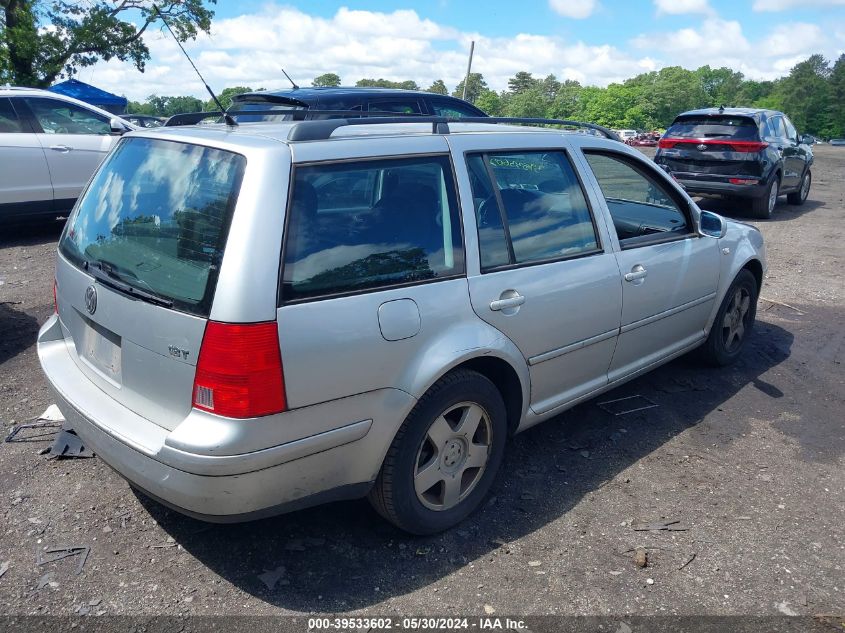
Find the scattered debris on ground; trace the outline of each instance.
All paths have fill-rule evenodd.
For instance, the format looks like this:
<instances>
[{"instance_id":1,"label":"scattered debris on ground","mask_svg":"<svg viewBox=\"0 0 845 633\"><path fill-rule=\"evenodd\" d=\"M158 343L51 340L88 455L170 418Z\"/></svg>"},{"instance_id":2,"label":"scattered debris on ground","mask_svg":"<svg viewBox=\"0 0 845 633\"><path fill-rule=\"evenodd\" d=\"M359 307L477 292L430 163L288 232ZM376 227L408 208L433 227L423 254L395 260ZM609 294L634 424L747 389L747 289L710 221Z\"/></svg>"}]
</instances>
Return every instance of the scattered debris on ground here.
<instances>
[{"instance_id":1,"label":"scattered debris on ground","mask_svg":"<svg viewBox=\"0 0 845 633\"><path fill-rule=\"evenodd\" d=\"M40 549L36 549L36 565L41 566L74 556L79 556L79 560L75 571L75 575L80 575L90 552L90 547L84 546L69 546L67 547L60 547Z\"/></svg>"},{"instance_id":2,"label":"scattered debris on ground","mask_svg":"<svg viewBox=\"0 0 845 633\"><path fill-rule=\"evenodd\" d=\"M608 413L615 416L620 416L640 411L658 407L659 405L647 397L637 394L638 395L629 396L597 403L596 406Z\"/></svg>"},{"instance_id":3,"label":"scattered debris on ground","mask_svg":"<svg viewBox=\"0 0 845 633\"><path fill-rule=\"evenodd\" d=\"M655 521L647 523L637 523L632 525L632 529L635 531L688 531L687 527L680 525L680 520L671 520L669 521Z\"/></svg>"}]
</instances>

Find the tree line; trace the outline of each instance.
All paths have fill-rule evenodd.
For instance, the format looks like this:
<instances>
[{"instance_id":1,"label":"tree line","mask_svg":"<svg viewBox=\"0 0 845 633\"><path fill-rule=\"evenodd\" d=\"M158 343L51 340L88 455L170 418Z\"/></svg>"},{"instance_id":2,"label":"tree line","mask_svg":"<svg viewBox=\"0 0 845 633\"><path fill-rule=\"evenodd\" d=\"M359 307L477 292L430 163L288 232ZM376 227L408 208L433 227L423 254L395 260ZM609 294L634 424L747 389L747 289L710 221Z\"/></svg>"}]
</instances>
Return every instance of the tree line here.
<instances>
[{"instance_id":1,"label":"tree line","mask_svg":"<svg viewBox=\"0 0 845 633\"><path fill-rule=\"evenodd\" d=\"M466 99L492 116L551 118L583 120L614 128L649 130L666 128L678 113L691 109L723 105L768 108L786 112L800 131L823 137L845 137L845 53L832 63L817 53L795 65L787 76L771 81L747 80L742 73L726 68L701 67L693 71L676 66L640 74L621 83L613 83L606 87L586 86L574 80L559 80L552 74L541 79L524 70L509 79L507 89L498 92L489 88L482 74L473 72L468 78ZM163 116L184 112L214 109L214 104L192 97L179 96L171 97L152 95L144 102L130 102L129 109L133 112ZM395 81L385 79L362 78L354 86L424 90L440 94L449 94L448 87L443 80L437 80L425 89L413 80ZM313 79L312 86L336 87L342 85L341 77L336 73L326 73ZM229 107L233 96L252 91L248 86L225 88L219 96L224 107ZM451 93L455 97L462 97L464 85L463 79Z\"/></svg>"}]
</instances>

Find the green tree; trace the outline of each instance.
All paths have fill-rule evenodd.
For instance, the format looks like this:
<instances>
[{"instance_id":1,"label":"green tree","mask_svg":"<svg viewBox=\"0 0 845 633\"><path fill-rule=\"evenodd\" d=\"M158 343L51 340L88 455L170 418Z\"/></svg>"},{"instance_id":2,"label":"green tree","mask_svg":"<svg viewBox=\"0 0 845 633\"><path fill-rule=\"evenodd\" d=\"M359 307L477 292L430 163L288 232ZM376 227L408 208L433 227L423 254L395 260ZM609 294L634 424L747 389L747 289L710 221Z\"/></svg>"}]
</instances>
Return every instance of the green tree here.
<instances>
[{"instance_id":1,"label":"green tree","mask_svg":"<svg viewBox=\"0 0 845 633\"><path fill-rule=\"evenodd\" d=\"M828 124L827 129L819 131L822 135L839 138L845 137L845 53L838 58L834 64L828 79L829 84L828 107Z\"/></svg>"},{"instance_id":2,"label":"green tree","mask_svg":"<svg viewBox=\"0 0 845 633\"><path fill-rule=\"evenodd\" d=\"M467 83L466 100L471 103L475 103L476 99L480 96L483 91L489 89L481 73L470 73L468 82ZM456 87L452 94L454 97L462 98L465 80L464 78Z\"/></svg>"},{"instance_id":3,"label":"green tree","mask_svg":"<svg viewBox=\"0 0 845 633\"><path fill-rule=\"evenodd\" d=\"M787 76L780 83L778 91L782 102L782 108L801 132L820 134L830 126L829 114L830 86L828 79L831 73L827 60L821 54L814 54L806 60L795 65Z\"/></svg>"},{"instance_id":4,"label":"green tree","mask_svg":"<svg viewBox=\"0 0 845 633\"><path fill-rule=\"evenodd\" d=\"M566 80L558 86L553 102L549 105L548 114L550 118L571 119L577 115L579 109L581 96L582 86L578 81L572 80Z\"/></svg>"},{"instance_id":5,"label":"green tree","mask_svg":"<svg viewBox=\"0 0 845 633\"><path fill-rule=\"evenodd\" d=\"M149 107L153 110L152 114L159 116L171 116L175 114L202 111L204 104L200 99L190 96L165 96L151 95L147 100Z\"/></svg>"},{"instance_id":6,"label":"green tree","mask_svg":"<svg viewBox=\"0 0 845 633\"><path fill-rule=\"evenodd\" d=\"M702 87L709 99L709 105L716 106L724 105L729 106L739 105L737 100L744 78L743 74L724 67L712 70L708 64L697 69L695 73L700 79Z\"/></svg>"},{"instance_id":7,"label":"green tree","mask_svg":"<svg viewBox=\"0 0 845 633\"><path fill-rule=\"evenodd\" d=\"M444 95L448 95L448 89L445 83L442 79L436 79L429 88L425 89L429 92Z\"/></svg>"},{"instance_id":8,"label":"green tree","mask_svg":"<svg viewBox=\"0 0 845 633\"><path fill-rule=\"evenodd\" d=\"M515 117L546 118L550 101L545 94L539 84L533 87L510 95L505 103L504 110L504 116Z\"/></svg>"},{"instance_id":9,"label":"green tree","mask_svg":"<svg viewBox=\"0 0 845 633\"><path fill-rule=\"evenodd\" d=\"M474 105L490 116L504 116L503 104L500 96L495 91L488 89L483 89L475 100Z\"/></svg>"},{"instance_id":10,"label":"green tree","mask_svg":"<svg viewBox=\"0 0 845 633\"><path fill-rule=\"evenodd\" d=\"M389 80L380 78L378 79L365 78L357 81L355 85L358 87L368 87L389 88L409 90L420 90L418 84L412 80L407 80L399 82Z\"/></svg>"},{"instance_id":11,"label":"green tree","mask_svg":"<svg viewBox=\"0 0 845 633\"><path fill-rule=\"evenodd\" d=\"M540 82L540 86L547 99L554 100L562 85L557 79L554 74L549 74Z\"/></svg>"},{"instance_id":12,"label":"green tree","mask_svg":"<svg viewBox=\"0 0 845 633\"><path fill-rule=\"evenodd\" d=\"M515 94L519 94L536 87L540 82L536 79L533 78L531 73L522 71L516 73L516 75L508 80L508 86L511 93Z\"/></svg>"},{"instance_id":13,"label":"green tree","mask_svg":"<svg viewBox=\"0 0 845 633\"><path fill-rule=\"evenodd\" d=\"M231 105L234 96L247 93L254 92L252 88L248 87L239 86L224 88L217 96L224 109L228 109ZM207 111L216 110L217 107L213 100L208 99L205 104L204 109Z\"/></svg>"},{"instance_id":14,"label":"green tree","mask_svg":"<svg viewBox=\"0 0 845 633\"><path fill-rule=\"evenodd\" d=\"M161 21L148 0L123 0L116 2L104 0L0 0L0 82L39 87L49 87L57 78L73 74L77 69L93 65L99 60L117 59L132 62L142 73L151 54L142 37L151 25ZM213 11L205 6L205 0L163 0L159 7L181 42L195 37L199 31L209 32ZM212 5L217 0L208 0Z\"/></svg>"},{"instance_id":15,"label":"green tree","mask_svg":"<svg viewBox=\"0 0 845 633\"><path fill-rule=\"evenodd\" d=\"M314 78L312 82L312 86L319 87L337 87L341 85L341 79L339 75L335 73L325 73Z\"/></svg>"}]
</instances>

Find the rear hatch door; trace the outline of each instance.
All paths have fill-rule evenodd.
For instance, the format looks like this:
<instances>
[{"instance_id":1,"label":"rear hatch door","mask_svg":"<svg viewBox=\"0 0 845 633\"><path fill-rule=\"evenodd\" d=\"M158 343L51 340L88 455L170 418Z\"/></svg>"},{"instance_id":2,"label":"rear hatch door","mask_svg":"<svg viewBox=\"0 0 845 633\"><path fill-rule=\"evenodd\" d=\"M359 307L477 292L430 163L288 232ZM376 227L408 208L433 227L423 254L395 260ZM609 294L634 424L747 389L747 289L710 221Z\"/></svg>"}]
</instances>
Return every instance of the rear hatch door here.
<instances>
[{"instance_id":1,"label":"rear hatch door","mask_svg":"<svg viewBox=\"0 0 845 633\"><path fill-rule=\"evenodd\" d=\"M98 172L69 220L60 242L56 274L58 312L69 350L80 371L104 392L134 412L167 429L173 429L190 413L195 366L211 305L231 219L245 164L245 157L223 150L172 141L133 137L123 139Z\"/></svg>"},{"instance_id":2,"label":"rear hatch door","mask_svg":"<svg viewBox=\"0 0 845 633\"><path fill-rule=\"evenodd\" d=\"M677 117L660 141L656 161L677 175L687 175L707 179L719 180L723 176L762 176L762 166L759 154L767 145L760 141L758 126L753 117L722 114L709 115L686 115Z\"/></svg>"}]
</instances>

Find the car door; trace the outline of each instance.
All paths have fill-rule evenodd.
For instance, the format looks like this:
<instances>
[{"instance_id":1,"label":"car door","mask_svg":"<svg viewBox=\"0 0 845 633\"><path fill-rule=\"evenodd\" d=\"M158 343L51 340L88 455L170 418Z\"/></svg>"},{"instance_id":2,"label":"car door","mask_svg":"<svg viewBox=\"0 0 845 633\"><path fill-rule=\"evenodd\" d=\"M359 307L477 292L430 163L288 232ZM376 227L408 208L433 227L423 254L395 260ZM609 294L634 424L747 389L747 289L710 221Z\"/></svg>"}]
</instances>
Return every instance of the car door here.
<instances>
[{"instance_id":1,"label":"car door","mask_svg":"<svg viewBox=\"0 0 845 633\"><path fill-rule=\"evenodd\" d=\"M11 98L0 97L0 178L0 220L7 220L20 214L51 212L53 203L53 190L45 154L29 121L19 116Z\"/></svg>"},{"instance_id":2,"label":"car door","mask_svg":"<svg viewBox=\"0 0 845 633\"><path fill-rule=\"evenodd\" d=\"M40 127L37 135L46 155L51 175L57 211L70 208L91 176L113 145L117 137L112 136L109 118L91 110L67 101L45 97L28 97L23 99L31 112L36 125Z\"/></svg>"},{"instance_id":3,"label":"car door","mask_svg":"<svg viewBox=\"0 0 845 633\"><path fill-rule=\"evenodd\" d=\"M457 160L463 208L476 212L464 214L468 256L468 282L473 309L479 317L502 332L518 346L528 364L531 384L530 406L535 413L542 415L605 385L619 326L621 295L619 270L607 238L607 227L596 220L593 211L595 200L584 190L562 138L554 140L560 144L549 148L550 135L510 135L504 150L501 136L475 138L471 135L447 137Z\"/></svg>"},{"instance_id":4,"label":"car door","mask_svg":"<svg viewBox=\"0 0 845 633\"><path fill-rule=\"evenodd\" d=\"M622 312L620 334L609 370L609 380L613 381L643 369L702 340L707 320L712 311L719 279L719 255L716 241L700 238L689 202L651 162L629 154L604 148L585 148L583 156L592 173L592 181L612 222L618 247L616 255L622 275Z\"/></svg>"},{"instance_id":5,"label":"car door","mask_svg":"<svg viewBox=\"0 0 845 633\"><path fill-rule=\"evenodd\" d=\"M781 189L791 189L797 187L799 178L794 172L794 163L790 163L790 141L783 115L777 115L769 119L769 124L774 134L773 145L781 156L783 164L783 171L780 185Z\"/></svg>"},{"instance_id":6,"label":"car door","mask_svg":"<svg viewBox=\"0 0 845 633\"><path fill-rule=\"evenodd\" d=\"M798 134L796 129L787 116L783 115L782 119L786 133L786 138L783 145L784 167L784 178L788 177L793 186L797 188L800 184L804 171L807 160L807 150L799 142Z\"/></svg>"}]
</instances>

